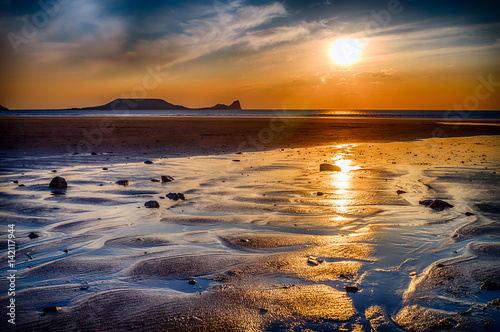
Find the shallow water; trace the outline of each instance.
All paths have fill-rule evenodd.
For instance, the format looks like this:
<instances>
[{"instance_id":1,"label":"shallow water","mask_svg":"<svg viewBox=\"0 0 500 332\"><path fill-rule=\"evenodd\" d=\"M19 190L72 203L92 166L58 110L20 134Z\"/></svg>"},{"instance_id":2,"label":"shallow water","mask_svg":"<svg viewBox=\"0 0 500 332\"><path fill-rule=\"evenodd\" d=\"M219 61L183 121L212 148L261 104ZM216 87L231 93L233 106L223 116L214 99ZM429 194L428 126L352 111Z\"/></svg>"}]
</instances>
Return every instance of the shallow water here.
<instances>
[{"instance_id":1,"label":"shallow water","mask_svg":"<svg viewBox=\"0 0 500 332\"><path fill-rule=\"evenodd\" d=\"M117 326L140 322L154 313L149 301L176 307L175 314L165 309L165 321L151 323L152 328L168 327L188 330L200 327L224 330L232 326L251 331L321 329L369 330L428 329L445 317L452 328L494 329L500 326L499 310L486 304L500 297L499 291L480 291L479 286L486 280L500 281L498 260L472 253L470 245L499 244L498 184L500 137L430 139L416 142L347 145L189 158L132 157L128 159L118 155L89 155L37 158L27 156L2 159L1 191L3 224L14 224L16 229L16 251L18 325L42 329L57 322L92 329L110 319L107 312L83 320L81 313L86 307L104 305L96 299L105 298L111 306L125 299L136 303L136 315L118 318ZM463 269L485 262L492 272L484 275L472 268L473 279L462 277L450 270L444 284L434 272L438 261ZM65 177L70 186L64 193L54 194L47 185L56 174ZM417 203L425 199L442 199L454 205L451 209L435 211ZM319 163L334 163L342 168L342 172L319 172ZM453 293L445 282L459 282L467 297ZM42 309L48 306L62 307L61 312L41 317ZM186 200L173 201L165 196L169 193L185 193ZM146 209L144 203L151 200L159 201L160 209ZM7 233L5 225L0 236L2 248L7 248ZM176 179L167 183L155 182L164 174ZM347 286L357 286L357 293L346 293ZM130 180L129 186L116 185L117 180ZM28 233L37 231L40 237L29 240ZM471 314L456 315L470 308ZM155 164L143 164L147 158ZM2 276L8 269L2 266Z\"/></svg>"}]
</instances>

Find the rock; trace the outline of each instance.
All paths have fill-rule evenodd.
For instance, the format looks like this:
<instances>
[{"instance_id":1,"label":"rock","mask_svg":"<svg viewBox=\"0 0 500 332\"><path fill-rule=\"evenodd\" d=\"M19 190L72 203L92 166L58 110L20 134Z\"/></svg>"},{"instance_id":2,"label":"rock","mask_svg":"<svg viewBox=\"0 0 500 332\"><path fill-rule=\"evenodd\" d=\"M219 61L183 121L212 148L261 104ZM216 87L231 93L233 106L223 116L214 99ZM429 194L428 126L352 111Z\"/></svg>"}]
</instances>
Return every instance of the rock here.
<instances>
[{"instance_id":1,"label":"rock","mask_svg":"<svg viewBox=\"0 0 500 332\"><path fill-rule=\"evenodd\" d=\"M441 211L447 208L453 208L454 206L444 201L437 199L435 200L427 200L419 201L419 204L429 207L434 210Z\"/></svg>"},{"instance_id":2,"label":"rock","mask_svg":"<svg viewBox=\"0 0 500 332\"><path fill-rule=\"evenodd\" d=\"M398 195L408 193L406 191L402 190L397 190L396 192Z\"/></svg>"},{"instance_id":3,"label":"rock","mask_svg":"<svg viewBox=\"0 0 500 332\"><path fill-rule=\"evenodd\" d=\"M180 193L170 193L166 195L166 197L175 201L180 200L178 199L184 200L185 198L184 194Z\"/></svg>"},{"instance_id":4,"label":"rock","mask_svg":"<svg viewBox=\"0 0 500 332\"><path fill-rule=\"evenodd\" d=\"M80 286L80 290L85 290L89 289L90 286L87 281L83 282L82 282Z\"/></svg>"},{"instance_id":5,"label":"rock","mask_svg":"<svg viewBox=\"0 0 500 332\"><path fill-rule=\"evenodd\" d=\"M103 167L102 170L108 170L108 168L107 167Z\"/></svg>"},{"instance_id":6,"label":"rock","mask_svg":"<svg viewBox=\"0 0 500 332\"><path fill-rule=\"evenodd\" d=\"M65 254L69 253L69 250L65 249L67 250L64 250L64 253L67 253Z\"/></svg>"},{"instance_id":7,"label":"rock","mask_svg":"<svg viewBox=\"0 0 500 332\"><path fill-rule=\"evenodd\" d=\"M311 256L309 256L307 261L308 263L308 264L316 266L320 264L317 259L317 257Z\"/></svg>"},{"instance_id":8,"label":"rock","mask_svg":"<svg viewBox=\"0 0 500 332\"><path fill-rule=\"evenodd\" d=\"M14 180L13 183L18 184L20 182L18 180Z\"/></svg>"},{"instance_id":9,"label":"rock","mask_svg":"<svg viewBox=\"0 0 500 332\"><path fill-rule=\"evenodd\" d=\"M317 192L317 196L322 196L325 194L322 192Z\"/></svg>"},{"instance_id":10,"label":"rock","mask_svg":"<svg viewBox=\"0 0 500 332\"><path fill-rule=\"evenodd\" d=\"M454 206L444 201L440 200L434 200L434 202L429 206L434 210L441 211L447 208L453 208Z\"/></svg>"},{"instance_id":11,"label":"rock","mask_svg":"<svg viewBox=\"0 0 500 332\"><path fill-rule=\"evenodd\" d=\"M465 212L466 217L467 216L471 216L476 214L469 212Z\"/></svg>"},{"instance_id":12,"label":"rock","mask_svg":"<svg viewBox=\"0 0 500 332\"><path fill-rule=\"evenodd\" d=\"M237 159L235 159L231 161L235 162L239 162L241 161Z\"/></svg>"},{"instance_id":13,"label":"rock","mask_svg":"<svg viewBox=\"0 0 500 332\"><path fill-rule=\"evenodd\" d=\"M97 153L93 152L92 151L91 155L97 155Z\"/></svg>"},{"instance_id":14,"label":"rock","mask_svg":"<svg viewBox=\"0 0 500 332\"><path fill-rule=\"evenodd\" d=\"M29 233L28 237L31 239L38 238L39 236L37 232L32 232L30 233Z\"/></svg>"},{"instance_id":15,"label":"rock","mask_svg":"<svg viewBox=\"0 0 500 332\"><path fill-rule=\"evenodd\" d=\"M188 284L193 285L194 285L198 282L194 279L192 279L188 281Z\"/></svg>"},{"instance_id":16,"label":"rock","mask_svg":"<svg viewBox=\"0 0 500 332\"><path fill-rule=\"evenodd\" d=\"M260 314L266 314L269 310L266 308L260 308L259 310Z\"/></svg>"},{"instance_id":17,"label":"rock","mask_svg":"<svg viewBox=\"0 0 500 332\"><path fill-rule=\"evenodd\" d=\"M151 182L160 182L160 180L156 179L151 179Z\"/></svg>"},{"instance_id":18,"label":"rock","mask_svg":"<svg viewBox=\"0 0 500 332\"><path fill-rule=\"evenodd\" d=\"M355 293L358 291L358 287L356 286L346 286L345 288L346 292Z\"/></svg>"},{"instance_id":19,"label":"rock","mask_svg":"<svg viewBox=\"0 0 500 332\"><path fill-rule=\"evenodd\" d=\"M62 308L54 306L51 306L43 308L43 312L46 313L54 313L60 310Z\"/></svg>"},{"instance_id":20,"label":"rock","mask_svg":"<svg viewBox=\"0 0 500 332\"><path fill-rule=\"evenodd\" d=\"M240 154L238 155L244 154L242 152L238 152L235 154Z\"/></svg>"},{"instance_id":21,"label":"rock","mask_svg":"<svg viewBox=\"0 0 500 332\"><path fill-rule=\"evenodd\" d=\"M168 176L161 176L161 181L164 182L170 182L174 180L174 178L170 176L166 175Z\"/></svg>"},{"instance_id":22,"label":"rock","mask_svg":"<svg viewBox=\"0 0 500 332\"><path fill-rule=\"evenodd\" d=\"M130 180L118 180L120 181L116 181L116 184L124 186L128 186L130 184L129 181Z\"/></svg>"},{"instance_id":23,"label":"rock","mask_svg":"<svg viewBox=\"0 0 500 332\"><path fill-rule=\"evenodd\" d=\"M485 281L481 284L480 289L483 290L490 291L494 291L500 288L500 285L497 285L495 282L491 281Z\"/></svg>"},{"instance_id":24,"label":"rock","mask_svg":"<svg viewBox=\"0 0 500 332\"><path fill-rule=\"evenodd\" d=\"M59 176L57 176L53 178L49 184L49 187L55 189L66 189L68 185L65 179Z\"/></svg>"},{"instance_id":25,"label":"rock","mask_svg":"<svg viewBox=\"0 0 500 332\"><path fill-rule=\"evenodd\" d=\"M153 162L149 160L147 160L143 162L145 163L143 164L153 164Z\"/></svg>"},{"instance_id":26,"label":"rock","mask_svg":"<svg viewBox=\"0 0 500 332\"><path fill-rule=\"evenodd\" d=\"M337 172L342 171L340 167L336 165L328 164L321 164L320 167L320 171L324 171Z\"/></svg>"},{"instance_id":27,"label":"rock","mask_svg":"<svg viewBox=\"0 0 500 332\"><path fill-rule=\"evenodd\" d=\"M58 170L53 170L50 172L56 173L57 171Z\"/></svg>"},{"instance_id":28,"label":"rock","mask_svg":"<svg viewBox=\"0 0 500 332\"><path fill-rule=\"evenodd\" d=\"M433 202L433 200L422 200L424 201L419 201L419 204L426 206L430 206Z\"/></svg>"},{"instance_id":29,"label":"rock","mask_svg":"<svg viewBox=\"0 0 500 332\"><path fill-rule=\"evenodd\" d=\"M158 202L156 201L149 201L145 203L145 207L148 208L159 208L160 206Z\"/></svg>"},{"instance_id":30,"label":"rock","mask_svg":"<svg viewBox=\"0 0 500 332\"><path fill-rule=\"evenodd\" d=\"M441 263L436 263L435 266L439 268L443 267L446 266Z\"/></svg>"}]
</instances>

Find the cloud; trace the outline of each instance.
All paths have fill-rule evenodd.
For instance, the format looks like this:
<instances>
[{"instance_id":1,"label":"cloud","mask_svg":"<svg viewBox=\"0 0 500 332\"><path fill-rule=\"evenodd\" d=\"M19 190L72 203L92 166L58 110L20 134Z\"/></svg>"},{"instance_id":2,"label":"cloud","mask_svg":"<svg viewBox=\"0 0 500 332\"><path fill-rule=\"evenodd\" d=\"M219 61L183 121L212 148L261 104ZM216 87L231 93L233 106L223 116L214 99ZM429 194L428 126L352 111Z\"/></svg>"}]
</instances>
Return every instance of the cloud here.
<instances>
[{"instance_id":1,"label":"cloud","mask_svg":"<svg viewBox=\"0 0 500 332\"><path fill-rule=\"evenodd\" d=\"M365 77L374 78L389 78L393 77L393 73L397 71L389 67L389 69L384 69L377 71L366 71L357 73L353 76Z\"/></svg>"}]
</instances>

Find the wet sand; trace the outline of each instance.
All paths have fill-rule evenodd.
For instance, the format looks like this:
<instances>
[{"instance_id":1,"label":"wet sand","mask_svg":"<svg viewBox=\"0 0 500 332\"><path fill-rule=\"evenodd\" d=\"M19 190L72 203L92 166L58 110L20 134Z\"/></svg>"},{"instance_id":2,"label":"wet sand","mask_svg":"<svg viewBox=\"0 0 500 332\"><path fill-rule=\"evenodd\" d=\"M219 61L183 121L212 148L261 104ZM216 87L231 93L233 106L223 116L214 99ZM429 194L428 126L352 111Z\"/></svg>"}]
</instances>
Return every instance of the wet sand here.
<instances>
[{"instance_id":1,"label":"wet sand","mask_svg":"<svg viewBox=\"0 0 500 332\"><path fill-rule=\"evenodd\" d=\"M0 139L2 151L33 153L101 153L105 152L154 153L164 155L194 155L228 153L243 151L261 151L282 148L305 147L364 142L383 142L404 141L436 137L464 137L478 135L500 135L500 122L471 121L463 122L457 121L402 119L351 119L313 118L287 118L278 112L275 118L203 118L185 117L165 118L110 117L106 118L88 117L0 117Z\"/></svg>"},{"instance_id":2,"label":"wet sand","mask_svg":"<svg viewBox=\"0 0 500 332\"><path fill-rule=\"evenodd\" d=\"M2 118L4 146L1 163L1 215L4 224L16 224L16 326L0 320L1 329L42 331L47 330L258 331L315 331L332 330L379 331L464 330L493 331L500 326L500 291L491 285L500 285L500 210L498 199L500 137L496 126L472 125L434 127L435 121L296 119L271 140L264 134L279 131L266 119L230 119L200 119L195 124L183 119L122 119L88 151L76 147L102 119ZM68 179L69 187L63 194L51 192L47 185L56 174ZM443 199L455 207L437 212L418 203L425 199ZM341 172L319 172L320 163L337 164ZM0 289L8 289L5 266L1 268ZM471 137L431 138L433 133L444 133ZM185 200L168 200L167 193L184 193ZM145 201L158 200L159 209L145 209ZM156 182L163 174L175 177L173 182ZM0 243L5 249L8 233L2 229ZM248 136L256 138L260 146L241 145L249 143ZM43 313L44 307L59 307L57 312ZM3 307L10 298L3 293L0 298ZM118 185L115 181L129 179L129 186ZM27 235L35 230L41 237L30 239ZM0 258L6 262L6 251Z\"/></svg>"}]
</instances>

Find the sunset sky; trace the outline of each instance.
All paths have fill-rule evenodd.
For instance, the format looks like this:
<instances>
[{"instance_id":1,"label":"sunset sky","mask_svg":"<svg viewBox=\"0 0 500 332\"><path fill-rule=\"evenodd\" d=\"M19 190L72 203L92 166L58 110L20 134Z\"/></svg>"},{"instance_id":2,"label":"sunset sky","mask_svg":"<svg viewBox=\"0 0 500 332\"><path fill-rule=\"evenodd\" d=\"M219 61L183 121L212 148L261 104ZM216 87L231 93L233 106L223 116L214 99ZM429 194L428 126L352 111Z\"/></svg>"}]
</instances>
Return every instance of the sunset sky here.
<instances>
[{"instance_id":1,"label":"sunset sky","mask_svg":"<svg viewBox=\"0 0 500 332\"><path fill-rule=\"evenodd\" d=\"M120 97L160 98L190 107L200 107L240 100L244 108L409 109L500 109L500 1L375 0L367 1L328 0L322 1L265 1L247 0L183 1L52 0L32 1L0 0L1 67L0 82L0 104L12 109L82 107L103 104ZM339 52L347 57L359 57L355 63L340 64ZM340 49L332 51L332 42L343 39Z\"/></svg>"}]
</instances>

